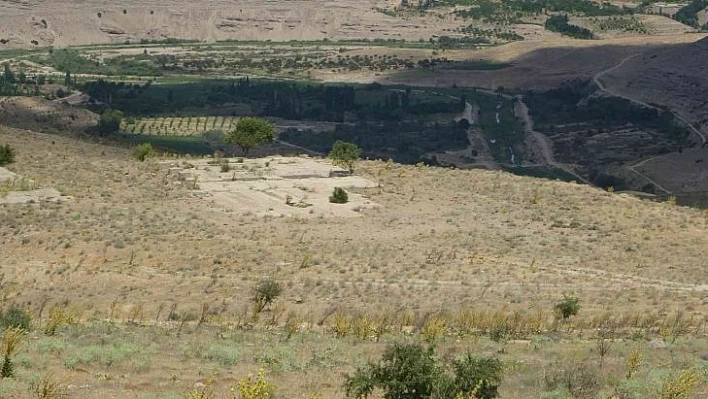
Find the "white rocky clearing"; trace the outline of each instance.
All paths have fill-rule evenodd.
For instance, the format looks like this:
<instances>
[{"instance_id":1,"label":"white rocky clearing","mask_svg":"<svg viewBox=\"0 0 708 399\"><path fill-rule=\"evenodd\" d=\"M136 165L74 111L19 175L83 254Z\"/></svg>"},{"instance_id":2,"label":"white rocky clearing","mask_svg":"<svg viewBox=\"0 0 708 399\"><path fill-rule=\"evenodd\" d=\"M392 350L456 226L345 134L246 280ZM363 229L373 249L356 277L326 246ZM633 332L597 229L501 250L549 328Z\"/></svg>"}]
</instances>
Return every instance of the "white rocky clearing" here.
<instances>
[{"instance_id":1,"label":"white rocky clearing","mask_svg":"<svg viewBox=\"0 0 708 399\"><path fill-rule=\"evenodd\" d=\"M22 177L4 168L0 167L0 204L35 203L49 201L58 201L70 198L62 195L60 192L52 188L38 188L35 182L31 180Z\"/></svg>"},{"instance_id":2,"label":"white rocky clearing","mask_svg":"<svg viewBox=\"0 0 708 399\"><path fill-rule=\"evenodd\" d=\"M169 173L173 180L195 190L195 193L209 203L215 210L262 216L283 217L287 216L302 217L350 217L357 216L363 211L380 206L362 195L349 191L351 189L376 187L375 183L362 177L350 175L348 171L323 160L306 157L286 157L277 156L257 159L228 158L181 161L160 161L170 166ZM344 188L348 192L349 202L345 204L333 204L328 201L335 187Z\"/></svg>"}]
</instances>

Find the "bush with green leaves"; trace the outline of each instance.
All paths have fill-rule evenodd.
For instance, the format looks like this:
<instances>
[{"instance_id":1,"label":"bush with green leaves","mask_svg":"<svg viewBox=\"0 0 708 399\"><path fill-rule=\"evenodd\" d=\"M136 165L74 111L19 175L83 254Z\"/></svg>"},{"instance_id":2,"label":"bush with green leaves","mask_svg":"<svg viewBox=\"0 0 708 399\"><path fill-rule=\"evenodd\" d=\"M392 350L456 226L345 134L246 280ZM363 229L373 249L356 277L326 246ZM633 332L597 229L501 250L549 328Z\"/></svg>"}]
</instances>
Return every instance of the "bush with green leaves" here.
<instances>
[{"instance_id":1,"label":"bush with green leaves","mask_svg":"<svg viewBox=\"0 0 708 399\"><path fill-rule=\"evenodd\" d=\"M335 187L332 194L329 198L329 203L343 204L348 202L348 195L346 191L342 188L340 187Z\"/></svg>"},{"instance_id":2,"label":"bush with green leaves","mask_svg":"<svg viewBox=\"0 0 708 399\"><path fill-rule=\"evenodd\" d=\"M353 168L354 162L360 158L362 151L356 144L339 140L337 140L334 144L328 156L335 165L346 166L350 172L353 172Z\"/></svg>"},{"instance_id":3,"label":"bush with green leaves","mask_svg":"<svg viewBox=\"0 0 708 399\"><path fill-rule=\"evenodd\" d=\"M122 111L109 109L105 111L100 115L98 125L98 130L100 134L116 133L120 130L120 126L123 119L123 115Z\"/></svg>"},{"instance_id":4,"label":"bush with green leaves","mask_svg":"<svg viewBox=\"0 0 708 399\"><path fill-rule=\"evenodd\" d=\"M565 319L578 314L580 307L578 298L573 296L567 296L565 294L563 300L555 305L555 309L562 318Z\"/></svg>"},{"instance_id":5,"label":"bush with green leaves","mask_svg":"<svg viewBox=\"0 0 708 399\"><path fill-rule=\"evenodd\" d=\"M235 129L227 133L225 138L227 143L236 145L241 148L243 155L247 155L249 150L260 145L272 142L274 137L274 126L269 122L260 118L247 117L239 120L236 125Z\"/></svg>"},{"instance_id":6,"label":"bush with green leaves","mask_svg":"<svg viewBox=\"0 0 708 399\"><path fill-rule=\"evenodd\" d=\"M15 153L13 149L8 145L10 144L5 144L4 146L0 146L0 166L4 166L8 164L13 163L15 158Z\"/></svg>"},{"instance_id":7,"label":"bush with green leaves","mask_svg":"<svg viewBox=\"0 0 708 399\"><path fill-rule=\"evenodd\" d=\"M20 328L24 330L29 330L31 323L31 315L24 309L13 303L8 309L4 311L0 310L0 325L1 329L12 328Z\"/></svg>"},{"instance_id":8,"label":"bush with green leaves","mask_svg":"<svg viewBox=\"0 0 708 399\"><path fill-rule=\"evenodd\" d=\"M282 292L282 285L273 278L266 278L259 281L254 288L254 295L253 299L256 311L259 312L271 304Z\"/></svg>"},{"instance_id":9,"label":"bush with green leaves","mask_svg":"<svg viewBox=\"0 0 708 399\"><path fill-rule=\"evenodd\" d=\"M24 340L27 331L19 327L4 328L4 330L0 339L0 354L2 357L2 365L0 368L0 378L10 378L14 377L14 365L12 358Z\"/></svg>"},{"instance_id":10,"label":"bush with green leaves","mask_svg":"<svg viewBox=\"0 0 708 399\"><path fill-rule=\"evenodd\" d=\"M156 152L155 151L150 143L143 143L138 145L133 148L133 157L142 162L149 158L156 156Z\"/></svg>"},{"instance_id":11,"label":"bush with green leaves","mask_svg":"<svg viewBox=\"0 0 708 399\"><path fill-rule=\"evenodd\" d=\"M387 346L380 362L368 364L359 368L353 375L347 376L344 386L347 396L359 399L369 397L377 388L382 390L384 399L453 399L461 396L485 399L496 398L503 373L503 363L495 358L482 358L467 354L460 359L454 360L449 364L444 364L435 356L434 346L424 346L419 343L394 343Z\"/></svg>"}]
</instances>

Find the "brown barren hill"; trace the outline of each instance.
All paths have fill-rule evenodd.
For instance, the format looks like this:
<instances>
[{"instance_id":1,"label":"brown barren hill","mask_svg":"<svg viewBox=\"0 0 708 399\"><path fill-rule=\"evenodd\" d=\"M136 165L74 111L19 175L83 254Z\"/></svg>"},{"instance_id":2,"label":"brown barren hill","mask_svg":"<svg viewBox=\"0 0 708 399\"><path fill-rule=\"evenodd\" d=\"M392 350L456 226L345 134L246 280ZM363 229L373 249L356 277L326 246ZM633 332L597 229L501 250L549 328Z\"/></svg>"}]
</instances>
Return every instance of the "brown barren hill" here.
<instances>
[{"instance_id":1,"label":"brown barren hill","mask_svg":"<svg viewBox=\"0 0 708 399\"><path fill-rule=\"evenodd\" d=\"M199 2L181 0L169 1L94 1L46 0L24 1L0 0L0 40L4 41L0 48L79 45L173 38L211 41L222 40L311 40L353 38L392 38L412 40L429 37L461 24L451 19L437 19L435 24L425 23L422 17L413 17L403 20L385 14L379 10L392 8L397 2L384 0L352 1L231 1L219 0Z\"/></svg>"},{"instance_id":2,"label":"brown barren hill","mask_svg":"<svg viewBox=\"0 0 708 399\"><path fill-rule=\"evenodd\" d=\"M609 89L637 100L670 108L691 123L705 135L708 134L708 107L706 96L708 89L708 37L691 43L678 44L674 46L652 48L633 58L620 67L606 74L602 79Z\"/></svg>"}]
</instances>

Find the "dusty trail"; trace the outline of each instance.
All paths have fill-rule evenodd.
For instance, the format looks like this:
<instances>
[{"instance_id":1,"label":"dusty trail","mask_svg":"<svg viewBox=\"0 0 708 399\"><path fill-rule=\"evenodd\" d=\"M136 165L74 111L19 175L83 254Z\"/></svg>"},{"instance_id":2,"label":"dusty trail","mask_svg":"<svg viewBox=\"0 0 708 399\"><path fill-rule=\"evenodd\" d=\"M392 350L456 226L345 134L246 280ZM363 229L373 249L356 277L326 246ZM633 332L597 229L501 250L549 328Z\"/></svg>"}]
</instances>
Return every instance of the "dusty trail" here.
<instances>
[{"instance_id":1,"label":"dusty trail","mask_svg":"<svg viewBox=\"0 0 708 399\"><path fill-rule=\"evenodd\" d=\"M613 90L609 89L602 83L601 78L607 74L623 66L628 61L640 55L639 53L628 56L621 60L621 62L614 66L605 70L599 72L593 76L593 80L600 90L613 96L625 99L635 104L662 112L663 110L657 107L642 101L637 100L633 98ZM693 132L698 138L702 145L706 144L707 140L704 134L682 116L673 110L669 110L672 114Z\"/></svg>"},{"instance_id":2,"label":"dusty trail","mask_svg":"<svg viewBox=\"0 0 708 399\"><path fill-rule=\"evenodd\" d=\"M618 92L609 89L602 83L601 78L607 74L622 67L628 61L640 55L640 53L627 56L623 59L615 66L599 72L593 76L593 81L601 91L616 97L622 98L638 105L663 112L664 110L644 102L640 101ZM667 194L672 194L671 192L655 181L646 175L635 169L658 157L652 157L639 162L626 168L653 185L660 190ZM684 118L673 110L669 110L675 118L679 120L693 132L699 139L703 146L706 142L706 138L704 134Z\"/></svg>"}]
</instances>

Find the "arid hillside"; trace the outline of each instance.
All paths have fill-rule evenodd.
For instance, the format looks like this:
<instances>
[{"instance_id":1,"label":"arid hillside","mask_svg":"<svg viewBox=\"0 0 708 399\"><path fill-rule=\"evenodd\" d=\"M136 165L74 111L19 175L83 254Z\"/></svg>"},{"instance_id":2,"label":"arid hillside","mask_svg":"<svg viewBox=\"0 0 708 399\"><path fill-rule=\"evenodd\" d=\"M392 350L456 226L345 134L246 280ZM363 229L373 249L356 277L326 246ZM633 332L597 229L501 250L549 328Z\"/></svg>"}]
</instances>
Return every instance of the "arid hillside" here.
<instances>
[{"instance_id":1,"label":"arid hillside","mask_svg":"<svg viewBox=\"0 0 708 399\"><path fill-rule=\"evenodd\" d=\"M603 78L610 89L647 103L658 105L672 109L697 126L704 135L708 135L708 100L705 95L708 91L708 37L695 42L649 49L627 60L623 65L608 73Z\"/></svg>"},{"instance_id":2,"label":"arid hillside","mask_svg":"<svg viewBox=\"0 0 708 399\"><path fill-rule=\"evenodd\" d=\"M388 0L344 1L309 0L283 1L250 0L237 2L222 0L195 2L182 0L164 1L139 1L131 0L109 1L33 0L0 0L0 49L7 48L41 46L63 46L147 40L160 40L171 38L214 41L227 39L246 40L272 40L276 41L360 38L404 38L408 40L426 39L463 23L459 21L436 19L434 25L423 18L412 17L405 20L389 16L376 9L390 9L396 2Z\"/></svg>"},{"instance_id":3,"label":"arid hillside","mask_svg":"<svg viewBox=\"0 0 708 399\"><path fill-rule=\"evenodd\" d=\"M136 162L126 150L20 130L2 129L0 141L17 149L17 160L7 168L45 187L53 187L74 200L61 203L0 207L0 232L3 251L14 255L0 259L5 278L18 300L35 302L48 295L57 300L69 299L77 305L101 308L116 297L145 304L146 310L164 300L189 304L220 302L227 291L229 312L238 312L248 301L251 282L270 274L290 283L285 297L304 300L310 308L322 310L332 303L369 309L412 306L421 310L470 303L548 303L570 291L586 299L586 308L598 310L610 306L628 311L658 303L658 291L674 305L699 310L705 303L705 215L699 210L643 201L581 185L522 177L500 172L410 167L371 161L358 164L356 174L370 181L373 188L351 189L376 207L359 206L360 216L343 218L329 210L330 204L318 205L317 198L332 191L328 184L313 184L311 180L283 182L278 167L307 180L313 172L298 171L296 163L264 158L263 165L242 164L261 177L245 178L231 190L227 185L240 181L238 160L231 160L232 171L212 178L203 173L205 162L185 158L166 163ZM288 193L291 203L314 203L290 217L282 215ZM174 179L175 169L201 175L184 183Z\"/></svg>"},{"instance_id":4,"label":"arid hillside","mask_svg":"<svg viewBox=\"0 0 708 399\"><path fill-rule=\"evenodd\" d=\"M185 397L187 390L210 389L219 395L202 397L227 398L237 379L263 366L283 397L299 397L311 391L328 398L344 398L343 377L366 359L377 359L387 341L431 336L448 357L469 350L502 358L509 366L499 390L502 398L542 397L565 386L545 377L577 369L594 374L593 392L639 392L643 398L661 388L662 380L651 373L705 367L706 281L707 214L700 210L641 200L577 184L515 176L504 172L404 166L380 161L362 161L355 166L357 180L373 182L371 188L348 188L354 202L332 212L336 205L325 202L332 185L345 185L348 178L307 176L298 168L333 169L326 160L271 157L244 160L177 158L138 162L127 149L2 127L0 141L16 150L17 158L7 169L33 181L33 187L55 187L61 200L0 205L0 290L4 305L15 304L31 311L34 329L16 357L17 379L1 379L0 386L8 397L24 398L39 372L59 390L75 397L129 397L152 394L162 397ZM615 386L596 370L598 346L606 337L611 334L603 372L624 376L626 352L635 349L644 359L635 379ZM270 309L253 312L253 288L266 277L279 282L283 291ZM561 320L552 309L566 294L581 300L579 316ZM708 388L702 378L691 389L701 398ZM582 363L567 364L567 358L582 356ZM218 173L226 162L233 172Z\"/></svg>"}]
</instances>

